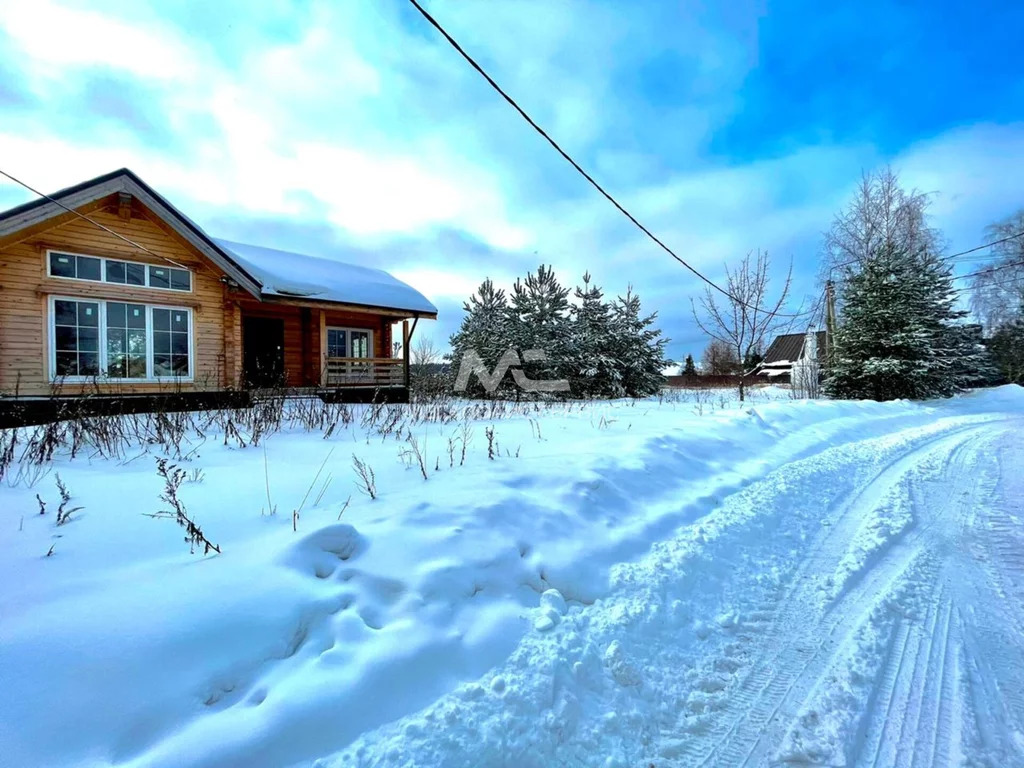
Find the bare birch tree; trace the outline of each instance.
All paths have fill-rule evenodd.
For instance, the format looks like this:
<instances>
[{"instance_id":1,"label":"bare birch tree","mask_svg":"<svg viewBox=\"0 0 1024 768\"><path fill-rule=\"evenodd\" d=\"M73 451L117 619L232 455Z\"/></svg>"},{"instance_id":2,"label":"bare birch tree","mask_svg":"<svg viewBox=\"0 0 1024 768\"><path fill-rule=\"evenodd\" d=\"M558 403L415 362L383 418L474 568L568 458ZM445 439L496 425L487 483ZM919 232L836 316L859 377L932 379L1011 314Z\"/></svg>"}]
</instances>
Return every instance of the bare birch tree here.
<instances>
[{"instance_id":1,"label":"bare birch tree","mask_svg":"<svg viewBox=\"0 0 1024 768\"><path fill-rule=\"evenodd\" d=\"M768 253L758 250L747 254L735 269L726 266L726 289L729 296L723 297L708 287L700 301L702 312L698 313L696 305L691 301L694 318L699 327L711 337L728 345L740 361L747 359L752 350L765 348L767 339L772 335L787 328L791 323L791 318L779 317L779 313L789 297L792 274L791 264L777 299L769 300L770 279L769 274L770 262ZM745 378L741 375L739 385L740 402L745 400Z\"/></svg>"},{"instance_id":2,"label":"bare birch tree","mask_svg":"<svg viewBox=\"0 0 1024 768\"><path fill-rule=\"evenodd\" d=\"M1024 209L1009 218L987 228L987 236L995 243L991 250L993 257L991 262L980 265L970 284L971 293L970 302L971 310L990 333L1019 319L1024 308Z\"/></svg>"},{"instance_id":3,"label":"bare birch tree","mask_svg":"<svg viewBox=\"0 0 1024 768\"><path fill-rule=\"evenodd\" d=\"M853 198L847 206L836 215L824 241L823 279L827 279L830 272L843 277L855 272L884 244L888 243L907 252L916 252L923 249L936 254L941 248L939 232L928 226L927 211L930 200L928 194L913 190L905 190L900 184L898 175L890 166L879 171L863 174Z\"/></svg>"},{"instance_id":4,"label":"bare birch tree","mask_svg":"<svg viewBox=\"0 0 1024 768\"><path fill-rule=\"evenodd\" d=\"M441 362L442 356L435 342L430 338L422 334L417 343L411 351L411 364L423 368L433 366Z\"/></svg>"}]
</instances>

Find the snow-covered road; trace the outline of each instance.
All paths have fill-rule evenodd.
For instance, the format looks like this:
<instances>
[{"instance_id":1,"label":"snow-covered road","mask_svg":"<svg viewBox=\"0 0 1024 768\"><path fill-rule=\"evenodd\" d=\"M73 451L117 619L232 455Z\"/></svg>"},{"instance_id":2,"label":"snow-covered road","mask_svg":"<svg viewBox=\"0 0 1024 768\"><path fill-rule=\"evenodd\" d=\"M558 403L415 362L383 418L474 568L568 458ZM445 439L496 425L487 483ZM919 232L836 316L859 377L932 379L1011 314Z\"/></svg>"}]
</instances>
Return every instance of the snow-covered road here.
<instances>
[{"instance_id":1,"label":"snow-covered road","mask_svg":"<svg viewBox=\"0 0 1024 768\"><path fill-rule=\"evenodd\" d=\"M666 768L678 766L1024 766L1024 390L1007 387L934 403L757 402L708 414L701 403L648 401L576 406L493 421L413 425L434 469L425 480L402 460L404 443L350 426L331 435L283 431L258 449L236 449L215 438L198 444L182 496L224 554L207 558L190 555L174 525L148 517L160 488L147 455L120 460L59 456L54 466L82 509L67 526L54 526L52 477L0 491L0 766L337 766ZM377 501L352 496L349 459L353 451L374 465L381 492ZM264 514L272 502L289 511L306 495L315 472L324 467L346 479L324 485L293 527L290 513ZM450 436L488 427L503 447L493 452L479 433L462 462ZM36 493L52 506L38 515Z\"/></svg>"},{"instance_id":2,"label":"snow-covered road","mask_svg":"<svg viewBox=\"0 0 1024 768\"><path fill-rule=\"evenodd\" d=\"M698 527L657 545L647 558L616 569L612 594L568 617L558 637L528 638L488 683L462 690L396 725L365 736L326 765L462 765L751 766L785 764L848 766L1024 765L1024 419L1008 418L917 427L831 449L785 465L730 497Z\"/></svg>"}]
</instances>

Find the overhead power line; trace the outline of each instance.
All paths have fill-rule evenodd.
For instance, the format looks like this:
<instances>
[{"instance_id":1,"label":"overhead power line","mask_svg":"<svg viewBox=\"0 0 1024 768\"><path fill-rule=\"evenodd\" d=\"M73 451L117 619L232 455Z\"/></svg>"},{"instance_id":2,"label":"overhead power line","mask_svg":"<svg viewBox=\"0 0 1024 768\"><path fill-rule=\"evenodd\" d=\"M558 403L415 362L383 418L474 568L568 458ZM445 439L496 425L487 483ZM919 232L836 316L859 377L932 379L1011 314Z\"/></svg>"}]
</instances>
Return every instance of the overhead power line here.
<instances>
[{"instance_id":1,"label":"overhead power line","mask_svg":"<svg viewBox=\"0 0 1024 768\"><path fill-rule=\"evenodd\" d=\"M1013 285L1017 286L1024 294L1024 276L1018 275L996 282L988 284L985 288L992 288ZM965 293L972 290L971 285L958 288L954 288L951 292L958 294Z\"/></svg>"},{"instance_id":2,"label":"overhead power line","mask_svg":"<svg viewBox=\"0 0 1024 768\"><path fill-rule=\"evenodd\" d=\"M152 256L182 269L188 269L185 266L163 255L159 254L89 217L65 205L58 200L40 191L0 168L0 174L38 196L51 202L66 211L84 220L130 245Z\"/></svg>"},{"instance_id":3,"label":"overhead power line","mask_svg":"<svg viewBox=\"0 0 1024 768\"><path fill-rule=\"evenodd\" d=\"M495 91L581 175L604 197L650 239L684 267L710 287L736 303L749 309L768 312L761 307L756 307L741 300L706 276L678 255L644 225L609 193L540 126L530 116L462 47L417 0L408 0L419 12L447 41L487 82ZM778 317L798 318L812 313L809 312L788 313L769 313Z\"/></svg>"},{"instance_id":4,"label":"overhead power line","mask_svg":"<svg viewBox=\"0 0 1024 768\"><path fill-rule=\"evenodd\" d=\"M1019 261L1000 265L953 277L954 280L968 278L999 271L1005 269L1016 267L1024 267L1024 261Z\"/></svg>"},{"instance_id":5,"label":"overhead power line","mask_svg":"<svg viewBox=\"0 0 1024 768\"><path fill-rule=\"evenodd\" d=\"M945 256L939 257L939 261L951 261L963 256L1007 242L1024 236L1024 231L1022 231L1003 238L952 254ZM853 259L841 263L830 268L830 271L861 262L863 259Z\"/></svg>"},{"instance_id":6,"label":"overhead power line","mask_svg":"<svg viewBox=\"0 0 1024 768\"><path fill-rule=\"evenodd\" d=\"M986 244L981 245L943 258L947 259L952 259L1001 244L1024 236L1024 231L1022 231L1008 236Z\"/></svg>"},{"instance_id":7,"label":"overhead power line","mask_svg":"<svg viewBox=\"0 0 1024 768\"><path fill-rule=\"evenodd\" d=\"M1019 261L1000 265L957 276L951 276L950 280L958 280L998 272L1002 270L1018 267L1024 267L1024 261ZM992 285L999 285L1004 284L1018 280L1024 280L1024 274L1016 275L1003 282L991 284ZM961 292L971 290L973 286L966 286L959 288L953 290L956 292ZM844 283L852 281L852 277L843 278L839 281Z\"/></svg>"}]
</instances>

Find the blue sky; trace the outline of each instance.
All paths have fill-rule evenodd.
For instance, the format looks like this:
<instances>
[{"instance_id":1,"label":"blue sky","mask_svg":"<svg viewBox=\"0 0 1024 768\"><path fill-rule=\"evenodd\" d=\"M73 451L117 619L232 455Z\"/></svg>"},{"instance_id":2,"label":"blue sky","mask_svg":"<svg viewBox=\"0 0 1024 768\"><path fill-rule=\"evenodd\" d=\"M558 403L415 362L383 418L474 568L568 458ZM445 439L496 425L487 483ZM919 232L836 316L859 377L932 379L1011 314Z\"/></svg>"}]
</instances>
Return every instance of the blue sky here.
<instances>
[{"instance_id":1,"label":"blue sky","mask_svg":"<svg viewBox=\"0 0 1024 768\"><path fill-rule=\"evenodd\" d=\"M658 311L674 357L698 354L704 342L691 320L689 300L700 293L698 281L643 237L563 162L402 0L128 3L0 0L0 167L48 191L124 166L132 168L216 236L380 266L415 284L438 304L442 318L425 331L443 342L459 322L461 301L488 275L505 286L543 260L571 283L586 270L612 295L633 284L649 309ZM915 2L586 2L571 0L430 0L427 7L532 115L634 213L687 260L719 279L723 265L758 247L770 251L780 273L793 261L798 296L814 292L822 234L864 171L892 163L907 186L933 193L933 218L954 251L984 242L984 227L1024 206L1024 56L1020 43L1024 4ZM0 208L29 199L24 191L3 183Z\"/></svg>"}]
</instances>

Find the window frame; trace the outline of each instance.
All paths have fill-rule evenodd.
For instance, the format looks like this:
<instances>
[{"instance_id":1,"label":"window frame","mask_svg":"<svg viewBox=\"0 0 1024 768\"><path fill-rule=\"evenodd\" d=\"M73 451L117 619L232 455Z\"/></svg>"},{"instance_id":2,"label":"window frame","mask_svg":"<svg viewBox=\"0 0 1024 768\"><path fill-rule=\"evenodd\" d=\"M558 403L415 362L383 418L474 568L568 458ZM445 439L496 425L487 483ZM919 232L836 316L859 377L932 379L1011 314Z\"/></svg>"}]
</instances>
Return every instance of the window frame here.
<instances>
[{"instance_id":1,"label":"window frame","mask_svg":"<svg viewBox=\"0 0 1024 768\"><path fill-rule=\"evenodd\" d=\"M96 255L55 248L44 248L44 261L47 278L70 281L94 285L98 284L114 286L135 290L143 290L162 291L177 295L192 294L195 289L195 270L186 267L154 265L149 262L145 262L129 259ZM51 267L51 254L58 254L76 257L96 259L100 261L100 280L91 280L83 278L62 276L53 274ZM143 266L145 271L145 285L140 285L107 281L107 261ZM153 265L159 268L174 269L187 272L189 276L189 288L185 290L170 287L170 274L168 278L168 287L154 286L150 284L150 269Z\"/></svg>"},{"instance_id":2,"label":"window frame","mask_svg":"<svg viewBox=\"0 0 1024 768\"><path fill-rule=\"evenodd\" d=\"M375 358L374 351L374 333L373 329L368 328L337 326L335 325L327 325L325 329L324 350L329 347L326 336L331 331L344 331L346 334L346 352L350 351L350 345L348 333L353 331L368 334L368 356L364 358L357 358L349 354L345 355L340 358L332 358L328 352L325 357L332 359L352 359L369 360Z\"/></svg>"},{"instance_id":3,"label":"window frame","mask_svg":"<svg viewBox=\"0 0 1024 768\"><path fill-rule=\"evenodd\" d=\"M173 383L193 383L195 374L195 337L194 320L195 314L191 308L150 302L80 296L52 294L48 296L46 322L47 328L49 378L50 382L85 383L96 381L108 384ZM56 353L56 318L55 301L83 302L99 304L99 376L57 376ZM146 378L130 378L112 377L108 375L107 324L107 303L141 304L145 307L146 337ZM154 309L188 313L188 376L154 376L153 313Z\"/></svg>"}]
</instances>

